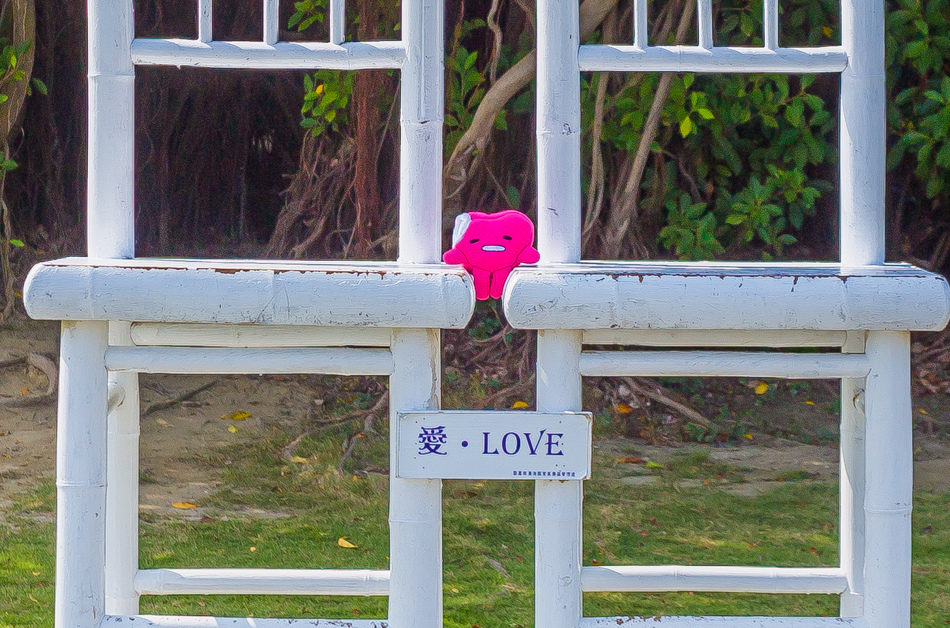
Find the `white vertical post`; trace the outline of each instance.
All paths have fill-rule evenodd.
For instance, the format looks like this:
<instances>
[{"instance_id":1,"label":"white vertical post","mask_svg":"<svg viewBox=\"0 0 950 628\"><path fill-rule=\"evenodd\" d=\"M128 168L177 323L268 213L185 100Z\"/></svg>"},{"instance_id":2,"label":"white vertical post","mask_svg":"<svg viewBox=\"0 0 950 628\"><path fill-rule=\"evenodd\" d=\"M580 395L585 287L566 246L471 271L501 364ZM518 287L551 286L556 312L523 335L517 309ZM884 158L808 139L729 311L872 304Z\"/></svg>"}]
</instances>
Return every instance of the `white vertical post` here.
<instances>
[{"instance_id":1,"label":"white vertical post","mask_svg":"<svg viewBox=\"0 0 950 628\"><path fill-rule=\"evenodd\" d=\"M647 0L634 0L633 12L634 14L634 45L638 48L646 48L649 44L648 17L648 4Z\"/></svg>"},{"instance_id":2,"label":"white vertical post","mask_svg":"<svg viewBox=\"0 0 950 628\"><path fill-rule=\"evenodd\" d=\"M864 609L869 628L910 628L912 467L913 454L910 382L910 332L869 332L866 352L872 366L865 388L866 438L865 498L864 502L865 530Z\"/></svg>"},{"instance_id":3,"label":"white vertical post","mask_svg":"<svg viewBox=\"0 0 950 628\"><path fill-rule=\"evenodd\" d=\"M538 239L542 262L577 262L580 258L580 80L577 59L579 44L579 3L539 0L537 7L538 66L537 73L538 201ZM583 490L581 481L536 481L535 486L535 625L547 628L576 628L582 616L581 569L582 534L581 521ZM582 333L578 331L543 330L538 332L537 381L537 404L540 411L580 410L581 406L581 380L579 366Z\"/></svg>"},{"instance_id":4,"label":"white vertical post","mask_svg":"<svg viewBox=\"0 0 950 628\"><path fill-rule=\"evenodd\" d=\"M771 50L778 48L779 13L778 8L778 0L764 0L764 17L763 21L764 29L764 47Z\"/></svg>"},{"instance_id":5,"label":"white vertical post","mask_svg":"<svg viewBox=\"0 0 950 628\"><path fill-rule=\"evenodd\" d=\"M539 0L537 7L537 102L538 234L541 262L575 262L580 260L581 191L580 186L580 77L577 57L579 46L579 7L577 2L564 2L556 0Z\"/></svg>"},{"instance_id":6,"label":"white vertical post","mask_svg":"<svg viewBox=\"0 0 950 628\"><path fill-rule=\"evenodd\" d=\"M577 628L582 616L582 600L581 583L583 484L580 480L554 481L535 481L535 625L547 628ZM539 411L551 411L580 410L582 404L579 362L582 332L569 330L543 330L538 332L537 382L537 406Z\"/></svg>"},{"instance_id":7,"label":"white vertical post","mask_svg":"<svg viewBox=\"0 0 950 628\"><path fill-rule=\"evenodd\" d=\"M840 248L841 262L848 265L883 264L885 252L884 226L885 162L885 84L884 49L884 0L841 0L842 45L848 53L849 64L841 74L840 95L840 173L841 205Z\"/></svg>"},{"instance_id":8,"label":"white vertical post","mask_svg":"<svg viewBox=\"0 0 950 628\"><path fill-rule=\"evenodd\" d=\"M108 340L108 323L97 322L66 322L62 323L57 436L57 514L55 597L55 628L97 628L104 614L104 592L107 410L107 374L104 361Z\"/></svg>"},{"instance_id":9,"label":"white vertical post","mask_svg":"<svg viewBox=\"0 0 950 628\"><path fill-rule=\"evenodd\" d=\"M87 244L90 257L129 258L134 256L134 71L131 59L131 44L134 33L132 0L91 0L88 6L88 80L89 96L88 129Z\"/></svg>"},{"instance_id":10,"label":"white vertical post","mask_svg":"<svg viewBox=\"0 0 950 628\"><path fill-rule=\"evenodd\" d=\"M840 520L839 525L839 543L840 565L848 579L848 590L840 597L840 616L845 617L862 617L864 612L865 521L864 514L865 484L865 447L864 378L841 378L840 468L839 497ZM842 348L842 353L865 353L866 341L864 332L849 332Z\"/></svg>"},{"instance_id":11,"label":"white vertical post","mask_svg":"<svg viewBox=\"0 0 950 628\"><path fill-rule=\"evenodd\" d=\"M342 44L345 39L345 0L330 0L329 5L329 42L333 44Z\"/></svg>"},{"instance_id":12,"label":"white vertical post","mask_svg":"<svg viewBox=\"0 0 950 628\"><path fill-rule=\"evenodd\" d=\"M442 142L444 78L443 41L444 0L404 0L402 4L402 41L406 51L406 58L401 71L401 150L399 216L399 261L415 263L438 263L441 259L442 203Z\"/></svg>"},{"instance_id":13,"label":"white vertical post","mask_svg":"<svg viewBox=\"0 0 950 628\"><path fill-rule=\"evenodd\" d=\"M139 613L139 597L134 586L134 579L138 568L139 446L139 397L137 372L109 373L109 387L120 386L124 392L124 401L108 415L108 468L106 502L106 537L105 608L109 615L134 615ZM129 322L110 322L110 345L132 346Z\"/></svg>"},{"instance_id":14,"label":"white vertical post","mask_svg":"<svg viewBox=\"0 0 950 628\"><path fill-rule=\"evenodd\" d=\"M202 42L208 42L212 41L212 13L213 9L212 0L198 0L198 40Z\"/></svg>"},{"instance_id":15,"label":"white vertical post","mask_svg":"<svg viewBox=\"0 0 950 628\"><path fill-rule=\"evenodd\" d=\"M711 0L698 0L698 6L697 25L699 44L700 47L706 49L712 48L714 44L713 31L712 8Z\"/></svg>"},{"instance_id":16,"label":"white vertical post","mask_svg":"<svg viewBox=\"0 0 950 628\"><path fill-rule=\"evenodd\" d=\"M393 628L442 628L442 550L441 481L436 479L399 479L391 471L389 516L390 530L390 549L389 625ZM396 426L398 412L439 409L441 395L440 330L407 330L393 331L392 349L394 368L390 381L390 426ZM391 434L390 465L394 472L399 446L397 432L393 427Z\"/></svg>"},{"instance_id":17,"label":"white vertical post","mask_svg":"<svg viewBox=\"0 0 950 628\"><path fill-rule=\"evenodd\" d=\"M278 42L279 38L279 0L264 0L263 31L263 39L265 44L272 45Z\"/></svg>"}]
</instances>

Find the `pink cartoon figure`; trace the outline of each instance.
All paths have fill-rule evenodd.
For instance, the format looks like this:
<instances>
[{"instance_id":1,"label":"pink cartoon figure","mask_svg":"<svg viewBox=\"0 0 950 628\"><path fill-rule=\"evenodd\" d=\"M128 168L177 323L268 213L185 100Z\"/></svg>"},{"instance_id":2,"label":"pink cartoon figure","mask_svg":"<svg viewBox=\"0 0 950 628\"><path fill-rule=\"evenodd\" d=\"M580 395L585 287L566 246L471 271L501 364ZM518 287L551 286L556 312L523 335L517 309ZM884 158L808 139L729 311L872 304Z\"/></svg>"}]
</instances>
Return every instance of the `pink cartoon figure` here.
<instances>
[{"instance_id":1,"label":"pink cartoon figure","mask_svg":"<svg viewBox=\"0 0 950 628\"><path fill-rule=\"evenodd\" d=\"M538 262L541 254L533 247L534 235L534 225L524 213L513 210L507 210L492 214L477 212L464 213L457 216L453 232L453 247L443 255L443 261L449 264L461 264L472 275L477 299L500 298L507 278L514 267L520 264Z\"/></svg>"}]
</instances>

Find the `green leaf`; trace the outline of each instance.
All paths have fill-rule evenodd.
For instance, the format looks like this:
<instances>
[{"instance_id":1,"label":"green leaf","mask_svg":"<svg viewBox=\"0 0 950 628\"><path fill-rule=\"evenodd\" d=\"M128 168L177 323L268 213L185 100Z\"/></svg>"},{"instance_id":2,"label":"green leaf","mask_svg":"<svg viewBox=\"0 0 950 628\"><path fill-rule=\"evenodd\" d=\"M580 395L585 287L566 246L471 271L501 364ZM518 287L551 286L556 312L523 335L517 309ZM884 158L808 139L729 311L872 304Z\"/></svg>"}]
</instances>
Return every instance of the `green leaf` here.
<instances>
[{"instance_id":1,"label":"green leaf","mask_svg":"<svg viewBox=\"0 0 950 628\"><path fill-rule=\"evenodd\" d=\"M740 225L746 222L746 216L739 214L730 214L726 220L727 224L734 225Z\"/></svg>"},{"instance_id":2,"label":"green leaf","mask_svg":"<svg viewBox=\"0 0 950 628\"><path fill-rule=\"evenodd\" d=\"M506 190L506 199L511 209L519 209L521 204L521 198L518 189L513 186L508 186Z\"/></svg>"},{"instance_id":3,"label":"green leaf","mask_svg":"<svg viewBox=\"0 0 950 628\"><path fill-rule=\"evenodd\" d=\"M710 109L701 107L696 110L700 116L707 120L716 119L713 113Z\"/></svg>"},{"instance_id":4,"label":"green leaf","mask_svg":"<svg viewBox=\"0 0 950 628\"><path fill-rule=\"evenodd\" d=\"M685 137L689 136L693 129L693 124L689 116L687 116L681 120L679 125L679 129L681 136L685 138Z\"/></svg>"},{"instance_id":5,"label":"green leaf","mask_svg":"<svg viewBox=\"0 0 950 628\"><path fill-rule=\"evenodd\" d=\"M10 239L9 241L10 245L11 245L16 248L20 248L25 246L24 242L18 239Z\"/></svg>"},{"instance_id":6,"label":"green leaf","mask_svg":"<svg viewBox=\"0 0 950 628\"><path fill-rule=\"evenodd\" d=\"M40 92L41 94L46 95L48 94L48 89L46 85L43 81L38 78L32 78L31 82L36 90Z\"/></svg>"}]
</instances>

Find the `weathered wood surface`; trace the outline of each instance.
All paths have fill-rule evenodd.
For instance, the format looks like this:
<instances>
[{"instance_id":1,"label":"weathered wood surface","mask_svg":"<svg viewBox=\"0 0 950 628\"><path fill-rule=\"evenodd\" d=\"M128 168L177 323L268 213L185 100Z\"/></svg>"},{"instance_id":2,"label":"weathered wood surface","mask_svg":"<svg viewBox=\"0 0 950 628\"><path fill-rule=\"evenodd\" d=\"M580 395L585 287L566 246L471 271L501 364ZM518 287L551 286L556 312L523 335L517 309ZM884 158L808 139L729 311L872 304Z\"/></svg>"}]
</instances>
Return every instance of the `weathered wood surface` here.
<instances>
[{"instance_id":1,"label":"weathered wood surface","mask_svg":"<svg viewBox=\"0 0 950 628\"><path fill-rule=\"evenodd\" d=\"M944 277L902 263L878 266L846 267L834 264L743 264L638 262L626 264L587 262L578 264L515 269L509 279L504 296L505 314L512 327L532 329L691 329L907 330L922 331L943 329L950 317L950 289Z\"/></svg>"},{"instance_id":2,"label":"weathered wood surface","mask_svg":"<svg viewBox=\"0 0 950 628\"><path fill-rule=\"evenodd\" d=\"M123 320L145 322L246 323L301 325L331 325L421 328L462 328L467 324L474 307L474 291L470 278L461 268L442 265L400 265L396 263L313 263L199 260L118 260L70 258L36 265L25 282L24 303L32 318L62 320Z\"/></svg>"}]
</instances>

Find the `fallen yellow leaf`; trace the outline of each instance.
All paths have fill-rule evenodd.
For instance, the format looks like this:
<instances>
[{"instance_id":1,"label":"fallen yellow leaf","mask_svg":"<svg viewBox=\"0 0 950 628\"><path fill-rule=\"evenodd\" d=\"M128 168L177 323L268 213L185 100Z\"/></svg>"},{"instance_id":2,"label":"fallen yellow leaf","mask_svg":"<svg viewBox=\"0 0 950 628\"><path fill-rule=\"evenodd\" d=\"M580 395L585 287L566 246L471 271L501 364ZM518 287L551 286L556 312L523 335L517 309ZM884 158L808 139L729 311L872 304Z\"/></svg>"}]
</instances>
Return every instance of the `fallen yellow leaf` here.
<instances>
[{"instance_id":1,"label":"fallen yellow leaf","mask_svg":"<svg viewBox=\"0 0 950 628\"><path fill-rule=\"evenodd\" d=\"M219 418L223 419L235 421L242 421L253 416L251 413L244 411L237 411L229 414L224 414Z\"/></svg>"},{"instance_id":2,"label":"fallen yellow leaf","mask_svg":"<svg viewBox=\"0 0 950 628\"><path fill-rule=\"evenodd\" d=\"M750 433L746 433L742 436L747 439L749 440L753 440L754 436Z\"/></svg>"},{"instance_id":3,"label":"fallen yellow leaf","mask_svg":"<svg viewBox=\"0 0 950 628\"><path fill-rule=\"evenodd\" d=\"M299 456L292 456L294 457L290 458L290 462L302 464L305 464L309 462L306 458Z\"/></svg>"},{"instance_id":4,"label":"fallen yellow leaf","mask_svg":"<svg viewBox=\"0 0 950 628\"><path fill-rule=\"evenodd\" d=\"M822 26L822 30L826 37L831 37L833 32L831 28L827 26Z\"/></svg>"},{"instance_id":5,"label":"fallen yellow leaf","mask_svg":"<svg viewBox=\"0 0 950 628\"><path fill-rule=\"evenodd\" d=\"M249 551L253 553L257 552L258 548L255 546L253 546L249 548L251 550Z\"/></svg>"},{"instance_id":6,"label":"fallen yellow leaf","mask_svg":"<svg viewBox=\"0 0 950 628\"><path fill-rule=\"evenodd\" d=\"M806 400L805 403L807 405L809 405L814 406L815 404L816 403L810 400Z\"/></svg>"},{"instance_id":7,"label":"fallen yellow leaf","mask_svg":"<svg viewBox=\"0 0 950 628\"><path fill-rule=\"evenodd\" d=\"M633 413L633 408L627 404L623 403L619 403L616 407L617 411L622 414L629 414Z\"/></svg>"},{"instance_id":8,"label":"fallen yellow leaf","mask_svg":"<svg viewBox=\"0 0 950 628\"><path fill-rule=\"evenodd\" d=\"M240 429L233 425L229 425L227 429L227 431L233 434L233 433L237 433Z\"/></svg>"},{"instance_id":9,"label":"fallen yellow leaf","mask_svg":"<svg viewBox=\"0 0 950 628\"><path fill-rule=\"evenodd\" d=\"M160 419L156 419L156 423L164 427L169 427L170 423L163 419L159 418Z\"/></svg>"},{"instance_id":10,"label":"fallen yellow leaf","mask_svg":"<svg viewBox=\"0 0 950 628\"><path fill-rule=\"evenodd\" d=\"M31 390L29 388L25 388L21 390L19 394L22 396L26 396L30 394L31 394Z\"/></svg>"},{"instance_id":11,"label":"fallen yellow leaf","mask_svg":"<svg viewBox=\"0 0 950 628\"><path fill-rule=\"evenodd\" d=\"M755 386L754 390L755 394L760 395L766 393L769 389L769 385L766 383L761 381Z\"/></svg>"},{"instance_id":12,"label":"fallen yellow leaf","mask_svg":"<svg viewBox=\"0 0 950 628\"><path fill-rule=\"evenodd\" d=\"M513 410L514 409L524 409L529 408L529 404L523 401L517 401L512 405Z\"/></svg>"},{"instance_id":13,"label":"fallen yellow leaf","mask_svg":"<svg viewBox=\"0 0 950 628\"><path fill-rule=\"evenodd\" d=\"M188 501L179 501L181 502L176 502L171 505L177 509L192 509L196 508L196 504L192 502Z\"/></svg>"},{"instance_id":14,"label":"fallen yellow leaf","mask_svg":"<svg viewBox=\"0 0 950 628\"><path fill-rule=\"evenodd\" d=\"M349 549L353 549L358 547L358 546L348 541L344 537L340 537L337 543L339 547Z\"/></svg>"},{"instance_id":15,"label":"fallen yellow leaf","mask_svg":"<svg viewBox=\"0 0 950 628\"><path fill-rule=\"evenodd\" d=\"M929 413L925 410L926 409L921 408L919 409L919 413L926 415Z\"/></svg>"}]
</instances>

